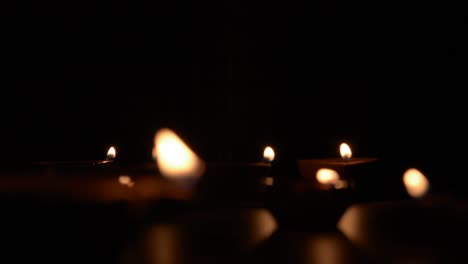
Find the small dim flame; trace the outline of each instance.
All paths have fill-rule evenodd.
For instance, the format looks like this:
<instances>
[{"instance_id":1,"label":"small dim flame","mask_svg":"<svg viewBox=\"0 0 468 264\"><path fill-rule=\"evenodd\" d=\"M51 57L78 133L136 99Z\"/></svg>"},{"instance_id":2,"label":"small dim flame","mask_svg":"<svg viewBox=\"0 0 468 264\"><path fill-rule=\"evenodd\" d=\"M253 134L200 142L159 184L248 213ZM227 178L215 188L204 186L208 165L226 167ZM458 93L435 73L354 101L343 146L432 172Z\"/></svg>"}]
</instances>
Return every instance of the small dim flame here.
<instances>
[{"instance_id":1,"label":"small dim flame","mask_svg":"<svg viewBox=\"0 0 468 264\"><path fill-rule=\"evenodd\" d=\"M322 168L317 171L316 176L317 181L322 184L329 184L333 185L339 182L340 178L338 172L334 171L336 170Z\"/></svg>"},{"instance_id":2,"label":"small dim flame","mask_svg":"<svg viewBox=\"0 0 468 264\"><path fill-rule=\"evenodd\" d=\"M352 152L350 146L346 143L341 143L340 148L340 154L342 158L343 159L347 160L351 159L352 155Z\"/></svg>"},{"instance_id":3,"label":"small dim flame","mask_svg":"<svg viewBox=\"0 0 468 264\"><path fill-rule=\"evenodd\" d=\"M161 174L166 177L173 178L200 177L205 172L205 164L184 142L176 133L169 129L163 128L156 133L154 140L153 157L156 161Z\"/></svg>"},{"instance_id":4,"label":"small dim flame","mask_svg":"<svg viewBox=\"0 0 468 264\"><path fill-rule=\"evenodd\" d=\"M130 176L126 175L121 175L118 180L120 181L118 182L122 185L130 187L133 187L134 183L131 178Z\"/></svg>"},{"instance_id":5,"label":"small dim flame","mask_svg":"<svg viewBox=\"0 0 468 264\"><path fill-rule=\"evenodd\" d=\"M275 153L272 147L268 146L264 149L263 156L263 157L266 161L271 162L273 161L275 157Z\"/></svg>"},{"instance_id":6,"label":"small dim flame","mask_svg":"<svg viewBox=\"0 0 468 264\"><path fill-rule=\"evenodd\" d=\"M423 196L428 192L430 184L429 183L428 179L418 170L414 168L407 169L403 176L403 182L408 193L408 194L414 198L418 198Z\"/></svg>"},{"instance_id":7,"label":"small dim flame","mask_svg":"<svg viewBox=\"0 0 468 264\"><path fill-rule=\"evenodd\" d=\"M107 153L107 155L106 159L109 160L114 160L116 156L116 151L115 147L111 146L113 147L110 147Z\"/></svg>"}]
</instances>

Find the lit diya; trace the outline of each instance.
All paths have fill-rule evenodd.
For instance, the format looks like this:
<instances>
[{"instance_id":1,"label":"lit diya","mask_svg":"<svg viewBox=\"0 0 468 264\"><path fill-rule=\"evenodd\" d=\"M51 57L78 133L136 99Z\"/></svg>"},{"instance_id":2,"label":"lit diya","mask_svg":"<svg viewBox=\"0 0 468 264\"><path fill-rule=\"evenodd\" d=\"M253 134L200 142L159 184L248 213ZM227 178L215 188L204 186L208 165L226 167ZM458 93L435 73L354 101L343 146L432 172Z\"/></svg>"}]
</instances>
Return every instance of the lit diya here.
<instances>
[{"instance_id":1,"label":"lit diya","mask_svg":"<svg viewBox=\"0 0 468 264\"><path fill-rule=\"evenodd\" d=\"M159 131L155 138L155 147L153 151L153 156L157 162L159 171L164 177L168 178L182 186L190 187L194 194L193 201L200 205L261 205L264 193L270 184L271 186L272 179L269 174L275 154L272 147L268 146L263 150L263 160L258 162L205 162L200 158L170 129L164 128Z\"/></svg>"},{"instance_id":2,"label":"lit diya","mask_svg":"<svg viewBox=\"0 0 468 264\"><path fill-rule=\"evenodd\" d=\"M294 228L317 229L335 229L337 222L347 208L352 204L360 201L361 197L359 193L360 189L366 191L367 186L363 182L369 177L375 177L375 166L377 159L373 158L353 158L351 150L348 144L344 143L340 145L341 158L319 159L305 159L297 160L295 170L291 170L291 175L287 175L283 181L275 184L276 192L271 198L269 202L269 207L273 212L281 225Z\"/></svg>"}]
</instances>

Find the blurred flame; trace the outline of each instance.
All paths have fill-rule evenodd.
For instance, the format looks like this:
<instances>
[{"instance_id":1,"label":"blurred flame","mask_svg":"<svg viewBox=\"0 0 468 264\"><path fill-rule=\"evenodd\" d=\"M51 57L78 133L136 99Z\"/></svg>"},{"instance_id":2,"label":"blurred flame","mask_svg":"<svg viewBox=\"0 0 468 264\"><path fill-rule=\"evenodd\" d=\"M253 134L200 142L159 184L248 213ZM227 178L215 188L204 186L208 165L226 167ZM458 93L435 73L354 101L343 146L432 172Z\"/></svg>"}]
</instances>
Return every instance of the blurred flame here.
<instances>
[{"instance_id":1,"label":"blurred flame","mask_svg":"<svg viewBox=\"0 0 468 264\"><path fill-rule=\"evenodd\" d=\"M319 169L316 174L316 178L319 183L326 184L334 184L338 182L340 178L339 179L339 174L335 170L322 168L323 169Z\"/></svg>"},{"instance_id":2,"label":"blurred flame","mask_svg":"<svg viewBox=\"0 0 468 264\"><path fill-rule=\"evenodd\" d=\"M199 177L205 172L205 164L184 142L175 132L167 128L162 128L156 134L154 140L153 157L156 161L159 169L162 174L167 177L172 178Z\"/></svg>"},{"instance_id":3,"label":"blurred flame","mask_svg":"<svg viewBox=\"0 0 468 264\"><path fill-rule=\"evenodd\" d=\"M123 175L119 177L119 183L123 185L126 185L131 182L131 178L129 176Z\"/></svg>"},{"instance_id":4,"label":"blurred flame","mask_svg":"<svg viewBox=\"0 0 468 264\"><path fill-rule=\"evenodd\" d=\"M126 175L121 175L118 180L121 185L125 185L129 187L131 187L135 184L134 183L131 178L130 176Z\"/></svg>"},{"instance_id":5,"label":"blurred flame","mask_svg":"<svg viewBox=\"0 0 468 264\"><path fill-rule=\"evenodd\" d=\"M264 149L264 151L263 156L265 160L269 161L267 162L271 162L273 161L275 157L275 153L272 147L268 146Z\"/></svg>"},{"instance_id":6,"label":"blurred flame","mask_svg":"<svg viewBox=\"0 0 468 264\"><path fill-rule=\"evenodd\" d=\"M407 191L409 195L415 198L421 197L425 195L429 189L429 184L430 186L428 179L418 170L414 168L407 169L403 176L403 182Z\"/></svg>"},{"instance_id":7,"label":"blurred flame","mask_svg":"<svg viewBox=\"0 0 468 264\"><path fill-rule=\"evenodd\" d=\"M346 143L341 143L340 148L340 154L342 158L347 160L351 159L352 155L352 152L350 146Z\"/></svg>"},{"instance_id":8,"label":"blurred flame","mask_svg":"<svg viewBox=\"0 0 468 264\"><path fill-rule=\"evenodd\" d=\"M107 154L106 160L107 158L107 160L111 160L115 159L116 155L116 151L115 147L111 146L108 151Z\"/></svg>"},{"instance_id":9,"label":"blurred flame","mask_svg":"<svg viewBox=\"0 0 468 264\"><path fill-rule=\"evenodd\" d=\"M266 177L264 180L264 184L267 186L273 186L274 182L274 178L272 177Z\"/></svg>"}]
</instances>

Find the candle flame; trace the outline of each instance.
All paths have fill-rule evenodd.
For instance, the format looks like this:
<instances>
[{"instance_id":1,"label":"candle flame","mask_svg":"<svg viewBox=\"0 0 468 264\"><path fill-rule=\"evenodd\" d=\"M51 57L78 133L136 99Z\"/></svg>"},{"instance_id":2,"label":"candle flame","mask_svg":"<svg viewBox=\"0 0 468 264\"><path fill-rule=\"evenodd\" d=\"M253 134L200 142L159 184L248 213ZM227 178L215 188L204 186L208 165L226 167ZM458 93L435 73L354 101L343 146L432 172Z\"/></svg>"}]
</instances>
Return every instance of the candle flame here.
<instances>
[{"instance_id":1,"label":"candle flame","mask_svg":"<svg viewBox=\"0 0 468 264\"><path fill-rule=\"evenodd\" d=\"M116 156L116 151L115 147L111 146L108 151L107 154L106 159L109 160L114 160Z\"/></svg>"},{"instance_id":2,"label":"candle flame","mask_svg":"<svg viewBox=\"0 0 468 264\"><path fill-rule=\"evenodd\" d=\"M134 183L132 180L130 176L126 175L121 175L118 180L120 184L126 186L131 187L135 184Z\"/></svg>"},{"instance_id":3,"label":"candle flame","mask_svg":"<svg viewBox=\"0 0 468 264\"><path fill-rule=\"evenodd\" d=\"M275 153L272 147L268 146L264 149L263 156L263 157L266 161L271 162L273 161L275 157Z\"/></svg>"},{"instance_id":4,"label":"candle flame","mask_svg":"<svg viewBox=\"0 0 468 264\"><path fill-rule=\"evenodd\" d=\"M131 178L130 177L126 175L123 175L119 177L119 183L123 185L125 185L131 182Z\"/></svg>"},{"instance_id":5,"label":"candle flame","mask_svg":"<svg viewBox=\"0 0 468 264\"><path fill-rule=\"evenodd\" d=\"M352 155L352 152L350 146L346 143L341 143L340 148L340 154L342 158L343 159L347 160L351 159Z\"/></svg>"},{"instance_id":6,"label":"candle flame","mask_svg":"<svg viewBox=\"0 0 468 264\"><path fill-rule=\"evenodd\" d=\"M201 177L205 170L205 164L184 142L175 132L167 128L162 128L156 134L154 140L153 157L156 161L159 169L162 175L169 178Z\"/></svg>"},{"instance_id":7,"label":"candle flame","mask_svg":"<svg viewBox=\"0 0 468 264\"><path fill-rule=\"evenodd\" d=\"M418 170L414 168L409 168L411 169L406 170L403 176L403 182L408 193L408 194L414 198L418 198L423 196L428 192L430 184L429 183L428 179Z\"/></svg>"},{"instance_id":8,"label":"candle flame","mask_svg":"<svg viewBox=\"0 0 468 264\"><path fill-rule=\"evenodd\" d=\"M317 171L316 176L317 181L322 184L336 184L339 180L340 178L338 172L335 171L335 170L323 168Z\"/></svg>"}]
</instances>

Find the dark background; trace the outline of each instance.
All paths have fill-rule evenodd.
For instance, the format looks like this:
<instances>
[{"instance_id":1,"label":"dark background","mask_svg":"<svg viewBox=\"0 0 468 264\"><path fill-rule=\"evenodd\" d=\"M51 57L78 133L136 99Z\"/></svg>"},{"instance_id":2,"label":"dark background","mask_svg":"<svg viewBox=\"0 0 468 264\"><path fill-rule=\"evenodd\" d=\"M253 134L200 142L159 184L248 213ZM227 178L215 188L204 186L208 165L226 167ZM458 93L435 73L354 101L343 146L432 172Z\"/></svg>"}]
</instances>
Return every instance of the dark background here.
<instances>
[{"instance_id":1,"label":"dark background","mask_svg":"<svg viewBox=\"0 0 468 264\"><path fill-rule=\"evenodd\" d=\"M276 148L279 160L337 156L337 145L344 140L349 142L356 156L378 157L388 164L388 173L399 177L403 168L416 165L442 186L463 189L465 170L465 134L466 40L466 19L462 8L449 2L437 3L397 1L316 1L308 4L290 1L93 1L2 1L1 8L1 104L1 161L74 160L102 158L110 145L116 146L122 159L150 161L154 134L159 127L173 127L205 160L257 160L265 145L270 144Z\"/></svg>"}]
</instances>

